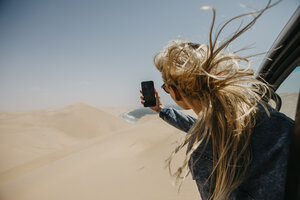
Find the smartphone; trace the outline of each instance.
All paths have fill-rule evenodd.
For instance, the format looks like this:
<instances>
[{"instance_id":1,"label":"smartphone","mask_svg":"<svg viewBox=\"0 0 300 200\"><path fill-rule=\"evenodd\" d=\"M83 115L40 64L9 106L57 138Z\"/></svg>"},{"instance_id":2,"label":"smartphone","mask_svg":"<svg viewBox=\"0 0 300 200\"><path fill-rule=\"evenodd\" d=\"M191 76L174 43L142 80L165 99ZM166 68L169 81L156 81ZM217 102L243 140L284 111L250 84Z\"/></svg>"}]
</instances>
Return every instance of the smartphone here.
<instances>
[{"instance_id":1,"label":"smartphone","mask_svg":"<svg viewBox=\"0 0 300 200\"><path fill-rule=\"evenodd\" d=\"M151 107L156 106L156 99L154 89L154 85L153 81L144 81L142 82L141 83L142 91L144 98L145 102L144 103L144 107Z\"/></svg>"}]
</instances>

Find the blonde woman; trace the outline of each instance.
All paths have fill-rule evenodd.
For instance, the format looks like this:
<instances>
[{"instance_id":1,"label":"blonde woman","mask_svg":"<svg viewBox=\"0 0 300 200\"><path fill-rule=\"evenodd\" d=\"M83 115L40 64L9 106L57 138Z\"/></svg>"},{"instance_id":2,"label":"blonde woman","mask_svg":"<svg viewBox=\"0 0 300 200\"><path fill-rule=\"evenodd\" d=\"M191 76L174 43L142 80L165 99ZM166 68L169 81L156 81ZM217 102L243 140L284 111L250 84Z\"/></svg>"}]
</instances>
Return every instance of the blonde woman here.
<instances>
[{"instance_id":1,"label":"blonde woman","mask_svg":"<svg viewBox=\"0 0 300 200\"><path fill-rule=\"evenodd\" d=\"M269 200L283 199L287 166L287 160L289 149L289 135L295 122L283 114L270 107L265 100L271 97L273 93L267 84L255 78L253 70L249 68L249 58L239 56L226 50L227 46L236 38L251 27L263 12L272 6L269 2L264 9L245 14L231 19L222 27L213 39L212 34L214 26L215 10L209 7L204 8L212 10L214 15L209 38L209 44L199 44L187 41L172 41L160 52L155 55L154 62L157 69L161 72L164 83L162 87L182 109L192 109L197 115L197 119L171 108L164 107L156 90L155 89L157 105L150 108L158 113L163 120L187 133L183 141L174 151L168 160L168 165L170 166L173 156L187 144L187 150L186 157L181 166L173 173L170 167L171 174L181 181L190 173L197 184L202 200L211 199L219 200L234 199L250 199ZM251 22L238 30L231 38L222 42L217 46L217 40L224 27L235 19L248 15L255 15ZM142 95L140 103L144 103Z\"/></svg>"}]
</instances>

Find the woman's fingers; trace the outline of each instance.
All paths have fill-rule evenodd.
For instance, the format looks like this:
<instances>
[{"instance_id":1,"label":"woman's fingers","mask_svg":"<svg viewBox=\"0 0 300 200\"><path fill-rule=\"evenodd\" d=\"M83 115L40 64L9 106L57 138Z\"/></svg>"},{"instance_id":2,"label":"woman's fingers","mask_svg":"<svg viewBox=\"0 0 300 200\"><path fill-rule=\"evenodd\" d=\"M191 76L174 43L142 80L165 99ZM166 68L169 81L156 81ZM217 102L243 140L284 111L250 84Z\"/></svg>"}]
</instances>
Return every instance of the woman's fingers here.
<instances>
[{"instance_id":1,"label":"woman's fingers","mask_svg":"<svg viewBox=\"0 0 300 200\"><path fill-rule=\"evenodd\" d=\"M144 96L140 96L141 102L141 104L144 104L145 100L144 102ZM141 89L140 92L142 94L143 94Z\"/></svg>"}]
</instances>

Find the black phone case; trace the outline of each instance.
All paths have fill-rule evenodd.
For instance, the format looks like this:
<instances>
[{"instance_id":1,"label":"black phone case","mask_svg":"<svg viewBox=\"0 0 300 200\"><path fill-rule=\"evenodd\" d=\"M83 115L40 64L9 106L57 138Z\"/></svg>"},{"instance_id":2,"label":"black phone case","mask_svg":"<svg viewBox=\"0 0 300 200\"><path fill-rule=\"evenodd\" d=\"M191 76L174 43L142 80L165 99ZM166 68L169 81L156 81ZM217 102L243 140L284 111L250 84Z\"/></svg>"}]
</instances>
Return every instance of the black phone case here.
<instances>
[{"instance_id":1,"label":"black phone case","mask_svg":"<svg viewBox=\"0 0 300 200\"><path fill-rule=\"evenodd\" d=\"M154 89L154 85L153 81L143 81L141 84L142 88L142 92L144 97L145 102L144 103L144 107L151 107L156 106L156 101Z\"/></svg>"}]
</instances>

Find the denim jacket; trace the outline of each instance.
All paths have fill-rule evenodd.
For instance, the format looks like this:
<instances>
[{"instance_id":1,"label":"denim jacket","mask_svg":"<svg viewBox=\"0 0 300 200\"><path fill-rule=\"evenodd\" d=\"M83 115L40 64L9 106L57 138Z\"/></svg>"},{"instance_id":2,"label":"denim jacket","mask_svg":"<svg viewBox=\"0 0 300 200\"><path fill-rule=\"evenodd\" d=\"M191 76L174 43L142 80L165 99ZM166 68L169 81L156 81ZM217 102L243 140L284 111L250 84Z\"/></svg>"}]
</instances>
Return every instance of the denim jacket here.
<instances>
[{"instance_id":1,"label":"denim jacket","mask_svg":"<svg viewBox=\"0 0 300 200\"><path fill-rule=\"evenodd\" d=\"M255 126L252 131L250 146L252 155L252 160L248 170L249 171L248 175L242 184L235 190L231 194L229 200L279 200L284 199L285 183L287 168L287 162L289 150L290 138L294 123L294 121L283 114L269 107L270 114L269 118L260 105L259 107L260 114ZM208 178L211 172L213 163L212 158L213 154L211 144L209 141L208 146L202 155L200 160L191 168L191 166L197 159L202 151L203 147L200 145L192 154L189 163L190 168L193 179L195 180L202 199L203 200L207 199L209 194L209 183ZM187 133L197 119L172 108L163 108L160 112L159 116L165 121L171 125Z\"/></svg>"}]
</instances>

